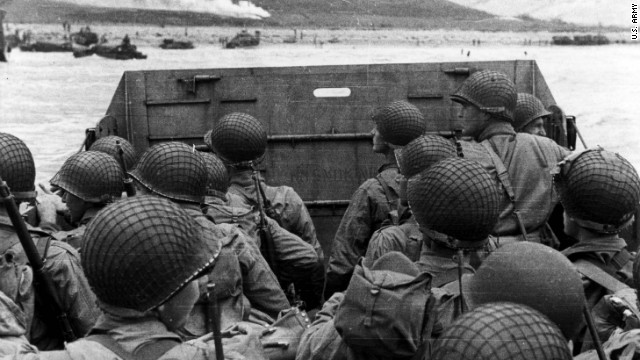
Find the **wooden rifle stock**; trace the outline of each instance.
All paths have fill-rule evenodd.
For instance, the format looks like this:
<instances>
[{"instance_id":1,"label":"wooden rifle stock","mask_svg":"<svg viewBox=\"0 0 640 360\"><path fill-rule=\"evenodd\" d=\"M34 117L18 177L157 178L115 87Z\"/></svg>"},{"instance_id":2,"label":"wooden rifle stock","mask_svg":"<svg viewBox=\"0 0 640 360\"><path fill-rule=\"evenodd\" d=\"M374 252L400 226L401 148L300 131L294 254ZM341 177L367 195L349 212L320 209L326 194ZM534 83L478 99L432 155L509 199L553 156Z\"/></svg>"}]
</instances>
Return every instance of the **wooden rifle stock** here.
<instances>
[{"instance_id":1,"label":"wooden rifle stock","mask_svg":"<svg viewBox=\"0 0 640 360\"><path fill-rule=\"evenodd\" d=\"M57 295L56 287L49 273L44 270L44 264L23 219L7 184L0 178L0 195L9 216L33 271L36 280L35 285L39 291L40 296L44 299L43 303L49 306L51 313L55 314L61 331L65 341L70 342L77 340L66 314Z\"/></svg>"},{"instance_id":2,"label":"wooden rifle stock","mask_svg":"<svg viewBox=\"0 0 640 360\"><path fill-rule=\"evenodd\" d=\"M261 240L260 249L262 253L274 274L278 277L278 272L277 259L275 249L275 243L269 231L265 213L261 199L261 195L260 193L261 189L260 185L259 172L254 167L252 177L256 187L257 201L260 217L260 222L258 229Z\"/></svg>"},{"instance_id":3,"label":"wooden rifle stock","mask_svg":"<svg viewBox=\"0 0 640 360\"><path fill-rule=\"evenodd\" d=\"M206 326L207 332L212 332L215 346L216 359L224 359L221 330L220 311L218 304L217 296L215 293L215 284L207 284L207 289L206 298L207 302L206 319Z\"/></svg>"}]
</instances>

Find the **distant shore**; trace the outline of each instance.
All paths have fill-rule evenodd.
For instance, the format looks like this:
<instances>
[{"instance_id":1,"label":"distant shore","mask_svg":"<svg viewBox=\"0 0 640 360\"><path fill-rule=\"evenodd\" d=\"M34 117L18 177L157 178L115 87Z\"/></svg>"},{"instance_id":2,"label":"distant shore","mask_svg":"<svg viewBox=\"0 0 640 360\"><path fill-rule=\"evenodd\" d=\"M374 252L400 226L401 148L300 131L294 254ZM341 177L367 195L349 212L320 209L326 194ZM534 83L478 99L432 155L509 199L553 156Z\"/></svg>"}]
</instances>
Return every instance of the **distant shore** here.
<instances>
[{"instance_id":1,"label":"distant shore","mask_svg":"<svg viewBox=\"0 0 640 360\"><path fill-rule=\"evenodd\" d=\"M589 34L596 35L596 32L576 33L567 32L555 33L542 31L538 32L495 32L447 30L382 29L378 30L346 29L290 29L263 27L246 27L247 32L260 31L262 45L287 43L296 44L314 44L318 46L328 43L340 43L348 45L406 45L410 44L436 46L446 46L459 45L464 47L490 45L517 45L546 46L551 45L552 36L569 36ZM222 38L230 39L244 27L191 27L136 25L89 25L92 32L105 35L109 43L118 44L127 33L130 37L132 44L144 47L149 46L156 47L166 38L191 41L195 44L219 44ZM60 24L19 24L7 23L5 27L5 34L12 33L16 30L32 32L32 39L41 41L62 42L65 34ZM629 40L629 34L625 32L603 32L612 43L636 44ZM71 33L81 30L78 25L71 26Z\"/></svg>"}]
</instances>

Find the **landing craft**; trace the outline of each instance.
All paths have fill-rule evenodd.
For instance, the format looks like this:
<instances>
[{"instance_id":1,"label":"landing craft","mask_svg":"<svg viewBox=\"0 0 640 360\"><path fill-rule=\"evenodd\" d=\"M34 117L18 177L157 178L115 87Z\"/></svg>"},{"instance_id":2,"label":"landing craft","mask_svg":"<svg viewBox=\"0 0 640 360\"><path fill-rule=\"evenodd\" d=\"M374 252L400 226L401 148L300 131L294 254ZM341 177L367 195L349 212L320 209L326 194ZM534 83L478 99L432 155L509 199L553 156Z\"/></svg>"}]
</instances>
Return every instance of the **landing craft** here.
<instances>
[{"instance_id":1,"label":"landing craft","mask_svg":"<svg viewBox=\"0 0 640 360\"><path fill-rule=\"evenodd\" d=\"M260 41L260 31L255 31L255 35L250 34L245 30L240 31L242 32L237 33L235 37L228 41L225 46L226 48L231 49L239 47L251 47L259 45Z\"/></svg>"},{"instance_id":2,"label":"landing craft","mask_svg":"<svg viewBox=\"0 0 640 360\"><path fill-rule=\"evenodd\" d=\"M452 137L460 128L454 106L449 97L473 71L481 69L497 70L508 74L514 81L519 92L534 93L546 107L557 104L535 61L508 61L318 66L290 67L270 67L187 70L128 71L123 75L105 115L95 128L87 130L87 144L102 136L115 135L127 138L139 152L154 144L167 141L182 141L203 151L208 151L202 137L223 115L237 111L251 114L265 123L269 132L266 156L261 166L268 184L293 186L304 200L313 218L320 241L326 253L330 253L332 239L353 193L361 183L375 175L383 160L371 151L371 113L380 105L394 100L405 99L423 111L429 133ZM573 150L576 139L574 128L561 111L546 124L546 134L560 144Z\"/></svg>"}]
</instances>

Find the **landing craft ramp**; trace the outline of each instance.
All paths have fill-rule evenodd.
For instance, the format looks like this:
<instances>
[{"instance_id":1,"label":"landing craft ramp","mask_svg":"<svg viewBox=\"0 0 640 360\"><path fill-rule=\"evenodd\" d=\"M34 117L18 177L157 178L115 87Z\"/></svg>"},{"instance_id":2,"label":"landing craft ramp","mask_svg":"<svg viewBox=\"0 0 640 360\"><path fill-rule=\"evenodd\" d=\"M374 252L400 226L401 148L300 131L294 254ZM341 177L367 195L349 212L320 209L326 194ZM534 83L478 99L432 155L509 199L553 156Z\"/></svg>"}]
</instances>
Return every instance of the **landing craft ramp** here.
<instances>
[{"instance_id":1,"label":"landing craft ramp","mask_svg":"<svg viewBox=\"0 0 640 360\"><path fill-rule=\"evenodd\" d=\"M124 72L105 116L94 129L96 138L115 134L128 139L139 153L155 143L167 141L181 141L204 150L203 135L225 114L238 111L253 115L265 123L268 130L268 147L262 167L268 183L274 185L288 185L294 187L306 203L314 220L319 240L328 254L336 229L354 191L363 181L375 175L384 158L371 151L372 112L379 106L395 100L407 100L423 111L429 132L450 136L461 127L456 118L453 104L449 97L474 70L489 69L504 72L513 79L519 91L535 94L547 106L556 103L535 61L512 61L315 66L139 71ZM566 119L557 116L547 126L547 133L561 145L572 146L575 140L568 137Z\"/></svg>"}]
</instances>

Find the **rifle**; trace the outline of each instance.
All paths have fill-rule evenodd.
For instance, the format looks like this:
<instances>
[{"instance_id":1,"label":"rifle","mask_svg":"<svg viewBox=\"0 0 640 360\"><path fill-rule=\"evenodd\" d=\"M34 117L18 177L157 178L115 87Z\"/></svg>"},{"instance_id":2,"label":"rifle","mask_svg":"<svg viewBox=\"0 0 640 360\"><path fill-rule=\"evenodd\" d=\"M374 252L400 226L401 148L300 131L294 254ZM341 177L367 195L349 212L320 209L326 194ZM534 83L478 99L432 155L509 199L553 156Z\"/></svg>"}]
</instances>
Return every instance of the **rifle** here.
<instances>
[{"instance_id":1,"label":"rifle","mask_svg":"<svg viewBox=\"0 0 640 360\"><path fill-rule=\"evenodd\" d=\"M265 211L261 199L262 188L260 182L260 177L259 172L252 163L253 174L252 177L256 186L257 198L257 203L260 216L260 222L258 225L258 229L261 241L260 248L261 253L262 253L274 274L278 275L277 257L275 251L275 243L268 229Z\"/></svg>"},{"instance_id":2,"label":"rifle","mask_svg":"<svg viewBox=\"0 0 640 360\"><path fill-rule=\"evenodd\" d=\"M36 280L35 284L44 300L43 304L48 305L50 313L55 314L65 342L71 342L77 339L76 337L59 299L56 294L56 287L49 273L44 270L44 264L41 258L15 202L14 197L5 181L0 177L0 195L29 262L33 270Z\"/></svg>"},{"instance_id":3,"label":"rifle","mask_svg":"<svg viewBox=\"0 0 640 360\"><path fill-rule=\"evenodd\" d=\"M124 159L124 152L120 144L120 140L116 140L116 147L118 155L118 160L122 169L124 176L123 181L125 190L127 194L127 197L132 197L136 195L136 190L133 183L133 180L127 171Z\"/></svg>"},{"instance_id":4,"label":"rifle","mask_svg":"<svg viewBox=\"0 0 640 360\"><path fill-rule=\"evenodd\" d=\"M264 212L268 217L276 221L278 225L282 227L282 219L280 215L274 210L269 199L267 198L263 188L260 181L258 181L258 188L259 192L258 197L262 198Z\"/></svg>"},{"instance_id":5,"label":"rifle","mask_svg":"<svg viewBox=\"0 0 640 360\"><path fill-rule=\"evenodd\" d=\"M206 326L207 332L212 332L215 346L216 359L224 359L222 340L220 325L220 310L218 304L217 296L215 293L215 284L207 284L206 300L207 310L205 314L206 316Z\"/></svg>"}]
</instances>

